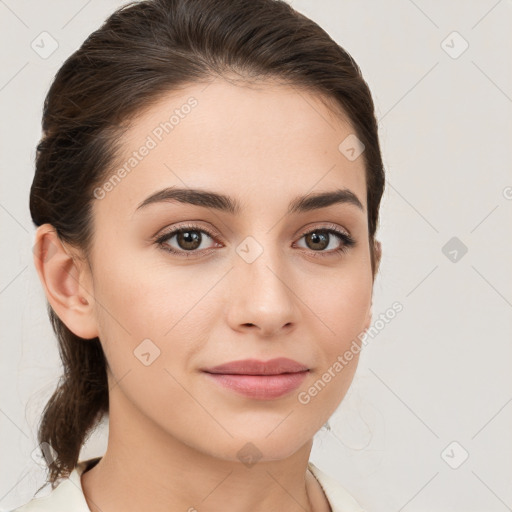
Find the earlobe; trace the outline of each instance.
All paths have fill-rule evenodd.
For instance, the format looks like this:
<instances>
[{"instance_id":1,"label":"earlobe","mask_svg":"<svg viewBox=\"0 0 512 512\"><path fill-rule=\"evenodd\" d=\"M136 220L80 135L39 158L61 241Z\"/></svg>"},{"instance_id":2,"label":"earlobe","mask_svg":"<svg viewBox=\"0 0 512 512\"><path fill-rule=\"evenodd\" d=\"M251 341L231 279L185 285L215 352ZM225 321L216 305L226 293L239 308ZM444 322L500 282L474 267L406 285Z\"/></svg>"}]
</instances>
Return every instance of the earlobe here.
<instances>
[{"instance_id":1,"label":"earlobe","mask_svg":"<svg viewBox=\"0 0 512 512\"><path fill-rule=\"evenodd\" d=\"M82 338L91 339L98 336L96 320L94 313L92 291L87 269L76 255L62 242L51 224L43 224L36 229L33 252L35 266L49 303L54 311L64 324L76 335Z\"/></svg>"}]
</instances>

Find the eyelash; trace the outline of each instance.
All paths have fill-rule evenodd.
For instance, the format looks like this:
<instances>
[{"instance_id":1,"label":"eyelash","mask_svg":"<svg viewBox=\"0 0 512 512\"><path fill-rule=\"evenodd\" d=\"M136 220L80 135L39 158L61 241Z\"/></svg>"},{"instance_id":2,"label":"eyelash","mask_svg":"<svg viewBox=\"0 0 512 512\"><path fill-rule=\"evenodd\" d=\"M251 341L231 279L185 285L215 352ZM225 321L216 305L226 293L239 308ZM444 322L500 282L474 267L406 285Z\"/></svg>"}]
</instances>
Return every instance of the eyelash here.
<instances>
[{"instance_id":1,"label":"eyelash","mask_svg":"<svg viewBox=\"0 0 512 512\"><path fill-rule=\"evenodd\" d=\"M357 243L351 236L340 230L334 225L328 225L330 226L311 229L302 233L299 238L300 239L309 234L316 232L322 232L332 234L339 238L343 243L340 248L328 252L322 251L315 251L311 250L313 257L327 257L341 254L346 252ZM186 231L198 231L207 234L210 238L215 239L215 235L202 227L192 224L188 224L175 229L155 238L154 242L163 250L177 256L186 258L193 257L200 251L195 250L191 251L177 250L168 247L164 243L178 233ZM214 249L206 250L212 252Z\"/></svg>"}]
</instances>

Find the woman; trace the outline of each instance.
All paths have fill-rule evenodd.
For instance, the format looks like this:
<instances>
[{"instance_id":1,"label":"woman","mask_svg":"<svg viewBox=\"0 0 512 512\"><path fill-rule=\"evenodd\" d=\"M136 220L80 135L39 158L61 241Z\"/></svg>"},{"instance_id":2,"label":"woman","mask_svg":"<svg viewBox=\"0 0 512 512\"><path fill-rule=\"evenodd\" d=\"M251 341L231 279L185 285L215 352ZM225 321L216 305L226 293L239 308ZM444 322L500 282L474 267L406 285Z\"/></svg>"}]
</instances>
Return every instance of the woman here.
<instances>
[{"instance_id":1,"label":"woman","mask_svg":"<svg viewBox=\"0 0 512 512\"><path fill-rule=\"evenodd\" d=\"M340 484L309 461L314 436L340 404L352 382L364 332L370 326L373 284L382 252L376 234L384 177L372 97L355 61L317 25L281 0L149 0L127 4L112 14L60 68L45 99L42 138L39 144L29 206L36 231L34 261L48 301L50 319L57 336L65 373L43 413L38 435L53 489L47 497L34 499L17 511L112 511L121 510L354 511L363 509ZM104 416L109 420L108 448L102 457L80 461L80 449Z\"/></svg>"}]
</instances>

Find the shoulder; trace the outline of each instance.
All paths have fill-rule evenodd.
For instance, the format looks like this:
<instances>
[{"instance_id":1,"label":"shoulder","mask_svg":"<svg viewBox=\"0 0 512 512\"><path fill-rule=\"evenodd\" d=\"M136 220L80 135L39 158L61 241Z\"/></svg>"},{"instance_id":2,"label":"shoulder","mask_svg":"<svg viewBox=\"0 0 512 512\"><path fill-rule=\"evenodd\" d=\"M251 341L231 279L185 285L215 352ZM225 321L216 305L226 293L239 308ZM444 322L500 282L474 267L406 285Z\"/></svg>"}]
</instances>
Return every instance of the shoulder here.
<instances>
[{"instance_id":1,"label":"shoulder","mask_svg":"<svg viewBox=\"0 0 512 512\"><path fill-rule=\"evenodd\" d=\"M81 483L81 475L85 469L94 464L100 458L95 458L79 462L75 468L68 477L63 479L48 495L41 497L34 498L27 503L11 511L12 512L90 512L83 491Z\"/></svg>"},{"instance_id":2,"label":"shoulder","mask_svg":"<svg viewBox=\"0 0 512 512\"><path fill-rule=\"evenodd\" d=\"M310 461L308 467L320 484L324 492L333 512L365 512L365 511L348 491L334 478L316 466Z\"/></svg>"}]
</instances>

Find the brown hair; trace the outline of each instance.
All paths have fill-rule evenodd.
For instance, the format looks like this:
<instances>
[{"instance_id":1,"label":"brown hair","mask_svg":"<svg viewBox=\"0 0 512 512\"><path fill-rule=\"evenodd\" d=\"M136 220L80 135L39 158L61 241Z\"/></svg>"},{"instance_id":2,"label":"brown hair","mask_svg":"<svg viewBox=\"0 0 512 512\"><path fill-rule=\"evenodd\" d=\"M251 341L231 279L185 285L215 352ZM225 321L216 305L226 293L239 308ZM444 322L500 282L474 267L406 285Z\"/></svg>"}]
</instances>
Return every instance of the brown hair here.
<instances>
[{"instance_id":1,"label":"brown hair","mask_svg":"<svg viewBox=\"0 0 512 512\"><path fill-rule=\"evenodd\" d=\"M385 180L373 102L370 91L354 59L314 22L296 11L283 0L148 0L126 4L113 13L64 63L57 73L45 98L42 121L42 137L37 146L35 175L30 193L30 211L35 226L51 223L62 241L80 249L87 259L93 238L91 211L94 189L103 182L115 163L120 139L130 119L157 102L165 93L190 84L236 74L249 82L264 79L277 79L316 94L337 114L346 116L365 147L363 155L366 168L368 218L372 271L375 278L376 266L374 243ZM106 360L98 338L84 340L69 330L48 304L48 313L58 341L64 372L42 415L38 433L39 444L48 443L57 454L55 461L47 460L49 472L48 480L54 489L58 478L68 476L77 464L82 445L108 411L109 403Z\"/></svg>"}]
</instances>

